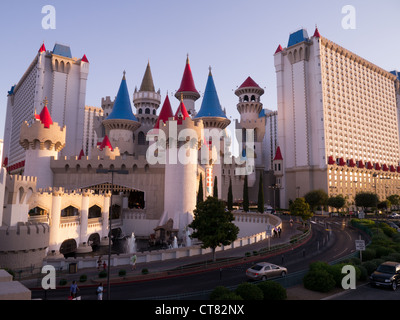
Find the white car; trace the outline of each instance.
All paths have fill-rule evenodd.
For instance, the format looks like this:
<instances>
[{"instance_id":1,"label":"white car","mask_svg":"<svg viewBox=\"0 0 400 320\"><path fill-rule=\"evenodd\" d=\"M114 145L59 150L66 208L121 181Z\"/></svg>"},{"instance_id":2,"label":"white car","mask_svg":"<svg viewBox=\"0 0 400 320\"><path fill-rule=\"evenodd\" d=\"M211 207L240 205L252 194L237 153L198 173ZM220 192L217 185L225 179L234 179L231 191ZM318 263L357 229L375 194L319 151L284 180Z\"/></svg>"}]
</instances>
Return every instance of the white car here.
<instances>
[{"instance_id":1,"label":"white car","mask_svg":"<svg viewBox=\"0 0 400 320\"><path fill-rule=\"evenodd\" d=\"M254 265L248 269L246 271L246 275L249 279L254 280L265 280L269 278L280 276L285 276L287 273L287 268L283 267L273 264L266 262L259 262Z\"/></svg>"},{"instance_id":2,"label":"white car","mask_svg":"<svg viewBox=\"0 0 400 320\"><path fill-rule=\"evenodd\" d=\"M397 213L391 213L393 214L389 215L390 218L394 218L395 219L400 218L400 215Z\"/></svg>"}]
</instances>

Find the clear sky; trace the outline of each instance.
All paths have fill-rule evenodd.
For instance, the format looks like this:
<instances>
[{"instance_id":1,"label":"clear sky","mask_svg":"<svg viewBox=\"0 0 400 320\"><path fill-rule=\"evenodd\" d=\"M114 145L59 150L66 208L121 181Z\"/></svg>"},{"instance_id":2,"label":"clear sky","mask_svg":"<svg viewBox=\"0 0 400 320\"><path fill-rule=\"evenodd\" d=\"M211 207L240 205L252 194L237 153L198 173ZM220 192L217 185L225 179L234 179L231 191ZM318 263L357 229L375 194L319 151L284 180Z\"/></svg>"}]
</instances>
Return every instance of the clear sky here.
<instances>
[{"instance_id":1,"label":"clear sky","mask_svg":"<svg viewBox=\"0 0 400 320\"><path fill-rule=\"evenodd\" d=\"M133 0L127 1L57 0L16 0L0 2L0 26L2 43L0 65L0 90L2 97L0 101L0 138L3 137L8 90L17 83L32 61L44 40L47 49L52 50L55 42L71 46L72 56L79 58L86 54L90 63L90 71L87 86L86 104L100 107L101 98L107 96L114 98L117 93L124 69L126 73L129 92L132 97L135 86L139 87L149 60L156 90L161 89L162 103L168 90L170 96L179 88L188 54L197 90L202 94L205 88L210 65L221 104L233 121L239 117L236 107L238 100L233 91L250 75L265 91L262 100L265 108L276 110L276 78L273 59L273 55L279 44L286 48L289 34L303 27L307 29L309 36L313 35L316 25L323 36L379 66L389 71L400 70L400 41L399 34L400 0L371 1L367 0L302 0L275 1L263 0ZM56 10L56 29L42 29L42 20L46 15L41 12L44 5L52 5ZM355 29L344 29L342 23L349 13L341 13L344 5L352 5L355 10ZM171 101L174 110L179 104L174 97ZM201 97L196 104L197 111L201 105Z\"/></svg>"}]
</instances>

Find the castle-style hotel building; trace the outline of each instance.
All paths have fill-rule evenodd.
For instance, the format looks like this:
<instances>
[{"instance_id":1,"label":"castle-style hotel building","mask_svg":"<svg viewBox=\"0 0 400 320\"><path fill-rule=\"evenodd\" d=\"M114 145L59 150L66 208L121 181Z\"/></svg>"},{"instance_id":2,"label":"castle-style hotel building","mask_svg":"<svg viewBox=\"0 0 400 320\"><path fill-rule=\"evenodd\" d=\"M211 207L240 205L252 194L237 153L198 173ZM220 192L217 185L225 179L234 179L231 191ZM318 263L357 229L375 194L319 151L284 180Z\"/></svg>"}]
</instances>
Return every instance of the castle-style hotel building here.
<instances>
[{"instance_id":1,"label":"castle-style hotel building","mask_svg":"<svg viewBox=\"0 0 400 320\"><path fill-rule=\"evenodd\" d=\"M310 38L305 29L291 33L286 47L279 46L273 56L277 80L277 111L266 110L262 103L263 89L249 76L234 92L238 98L237 109L240 117L235 124L237 131L247 133L249 128L254 134L254 141L237 158L231 157L229 148L221 148L214 160L200 161L205 154L213 152L214 145L204 139L193 140L187 152L194 157L192 163L151 163L147 156L152 132L176 126L178 133L190 128L198 133L204 129L213 129L222 134L230 123L219 101L216 84L210 69L203 97L199 92L187 57L181 84L173 95L177 100L171 101L167 94L163 99L160 91L155 88L149 63L146 68L141 85L130 95L124 73L115 101L108 97L101 99L101 107L84 106L90 63L85 54L81 59L73 58L69 47L57 43L51 51L42 46L24 75L8 93L3 159L0 174L0 254L0 264L12 267L39 264L49 252L56 256L73 252L90 252L93 244L101 245L107 242L110 212L114 228L127 236L133 232L139 237L169 242L176 236L184 245L190 231L187 227L193 218L199 184L203 184L204 196L212 195L213 183L218 183L218 197L226 201L231 184L234 201L240 204L243 197L244 176L236 173L246 165L250 201L257 203L259 181L262 176L266 204L287 209L290 202L312 190L323 189L330 195L342 194L352 206L356 193L362 191L376 192L382 201L389 195L400 193L400 147L399 143L400 77L396 71L388 72L323 37L317 28ZM244 212L236 213L236 223L259 221L261 215ZM266 230L261 223L252 223L249 235ZM126 171L126 175L101 174L105 170ZM248 168L246 160L251 158L254 165ZM223 162L227 157L233 159L228 163ZM200 106L195 104L201 98Z\"/></svg>"}]
</instances>

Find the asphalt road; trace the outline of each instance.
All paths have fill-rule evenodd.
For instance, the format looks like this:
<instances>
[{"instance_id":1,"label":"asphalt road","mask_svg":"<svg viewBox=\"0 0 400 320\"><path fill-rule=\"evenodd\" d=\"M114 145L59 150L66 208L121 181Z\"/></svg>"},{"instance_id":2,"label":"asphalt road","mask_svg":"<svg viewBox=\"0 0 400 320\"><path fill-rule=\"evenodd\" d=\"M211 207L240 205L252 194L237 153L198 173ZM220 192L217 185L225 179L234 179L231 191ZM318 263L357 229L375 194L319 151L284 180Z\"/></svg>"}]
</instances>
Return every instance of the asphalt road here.
<instances>
[{"instance_id":1,"label":"asphalt road","mask_svg":"<svg viewBox=\"0 0 400 320\"><path fill-rule=\"evenodd\" d=\"M372 287L368 284L365 284L358 286L354 290L348 289L346 292L330 298L330 300L358 300L362 301L369 300L375 300L373 301L379 300L381 301L400 300L400 290L394 291L390 289L386 288L382 288Z\"/></svg>"},{"instance_id":2,"label":"asphalt road","mask_svg":"<svg viewBox=\"0 0 400 320\"><path fill-rule=\"evenodd\" d=\"M207 271L189 275L150 281L121 284L112 284L111 289L111 300L153 299L156 297L163 297L193 293L198 293L214 289L217 285L230 286L235 286L247 280L245 276L245 270L252 265L254 262L231 266L218 270ZM269 258L267 261L287 267L289 274L307 269L311 261L324 261L331 262L349 254L355 251L355 240L360 238L358 231L349 228L345 228L342 219L330 219L324 218L313 222L313 229L312 238L303 246ZM65 300L69 293L69 289L60 289L50 291L46 297L50 300ZM95 287L82 287L79 293L83 300L96 300ZM39 291L32 291L32 298L43 298L43 292ZM192 296L186 299L206 299L208 294L202 295ZM265 261L265 258L260 257L259 261Z\"/></svg>"}]
</instances>

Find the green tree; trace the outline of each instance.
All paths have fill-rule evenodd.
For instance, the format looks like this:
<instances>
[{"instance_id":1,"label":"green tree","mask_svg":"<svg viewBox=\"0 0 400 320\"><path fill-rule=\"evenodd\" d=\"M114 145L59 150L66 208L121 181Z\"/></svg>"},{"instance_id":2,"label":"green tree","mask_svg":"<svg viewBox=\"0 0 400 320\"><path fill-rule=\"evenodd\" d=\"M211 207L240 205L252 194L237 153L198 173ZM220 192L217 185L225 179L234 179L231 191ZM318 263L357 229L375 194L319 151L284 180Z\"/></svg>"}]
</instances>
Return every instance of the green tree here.
<instances>
[{"instance_id":1,"label":"green tree","mask_svg":"<svg viewBox=\"0 0 400 320\"><path fill-rule=\"evenodd\" d=\"M194 221L188 226L194 230L194 231L190 237L199 239L202 243L202 248L211 248L213 255L213 261L216 261L216 256L215 249L221 245L228 245L235 241L239 232L239 228L233 223L234 217L231 212L226 212L224 202L214 197L209 197L204 201L199 203L194 211Z\"/></svg>"},{"instance_id":2,"label":"green tree","mask_svg":"<svg viewBox=\"0 0 400 320\"><path fill-rule=\"evenodd\" d=\"M327 205L336 209L337 211L345 206L346 202L345 198L341 195L336 195L338 196L333 196L329 197L327 201Z\"/></svg>"},{"instance_id":3,"label":"green tree","mask_svg":"<svg viewBox=\"0 0 400 320\"><path fill-rule=\"evenodd\" d=\"M233 210L233 199L232 182L230 177L229 189L228 187L228 193L227 202L228 210L231 211Z\"/></svg>"},{"instance_id":4,"label":"green tree","mask_svg":"<svg viewBox=\"0 0 400 320\"><path fill-rule=\"evenodd\" d=\"M312 211L315 211L316 208L320 206L325 206L327 202L328 198L328 197L327 193L323 190L321 189L317 189L319 190L314 190L307 193L304 197L305 201L310 205Z\"/></svg>"},{"instance_id":5,"label":"green tree","mask_svg":"<svg viewBox=\"0 0 400 320\"><path fill-rule=\"evenodd\" d=\"M364 209L370 207L376 207L379 201L377 194L370 192L360 192L356 194L355 199L355 203L357 207L361 207Z\"/></svg>"},{"instance_id":6,"label":"green tree","mask_svg":"<svg viewBox=\"0 0 400 320\"><path fill-rule=\"evenodd\" d=\"M313 216L312 212L311 212L309 204L306 202L304 198L296 198L290 206L289 210L290 210L291 215L298 216L305 222Z\"/></svg>"},{"instance_id":7,"label":"green tree","mask_svg":"<svg viewBox=\"0 0 400 320\"><path fill-rule=\"evenodd\" d=\"M218 198L218 185L217 176L215 176L213 190L213 197Z\"/></svg>"},{"instance_id":8,"label":"green tree","mask_svg":"<svg viewBox=\"0 0 400 320\"><path fill-rule=\"evenodd\" d=\"M248 181L247 176L246 174L244 178L243 193L243 210L246 212L250 211L249 210L249 204L248 187Z\"/></svg>"},{"instance_id":9,"label":"green tree","mask_svg":"<svg viewBox=\"0 0 400 320\"><path fill-rule=\"evenodd\" d=\"M258 212L263 213L264 211L264 200L263 183L263 175L261 171L260 176L259 184L258 197Z\"/></svg>"},{"instance_id":10,"label":"green tree","mask_svg":"<svg viewBox=\"0 0 400 320\"><path fill-rule=\"evenodd\" d=\"M197 200L196 202L197 204L203 201L204 200L203 189L203 184L202 173L200 173L200 178L198 192L197 196Z\"/></svg>"},{"instance_id":11,"label":"green tree","mask_svg":"<svg viewBox=\"0 0 400 320\"><path fill-rule=\"evenodd\" d=\"M387 200L389 200L391 204L391 205L396 206L396 207L400 205L400 195L396 194L394 194L389 196L388 195Z\"/></svg>"}]
</instances>

